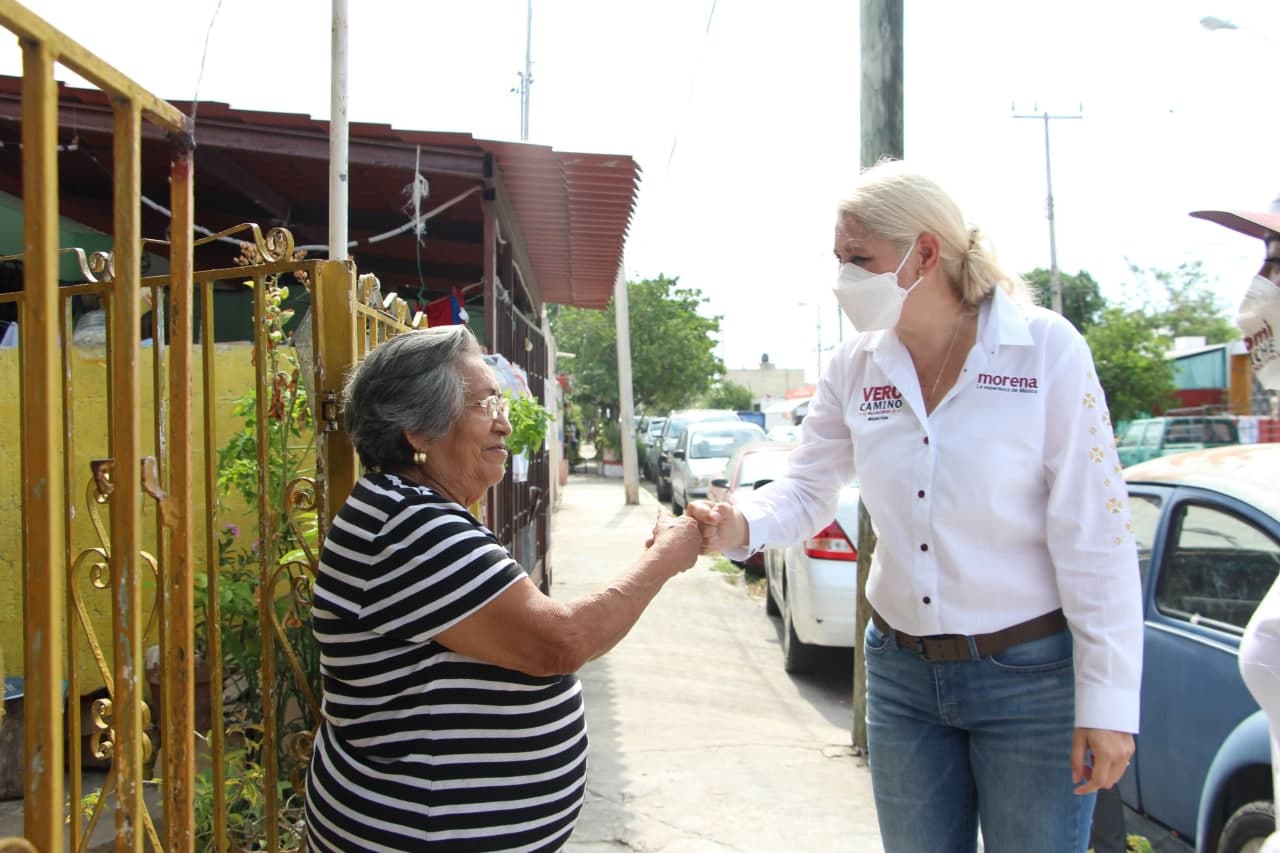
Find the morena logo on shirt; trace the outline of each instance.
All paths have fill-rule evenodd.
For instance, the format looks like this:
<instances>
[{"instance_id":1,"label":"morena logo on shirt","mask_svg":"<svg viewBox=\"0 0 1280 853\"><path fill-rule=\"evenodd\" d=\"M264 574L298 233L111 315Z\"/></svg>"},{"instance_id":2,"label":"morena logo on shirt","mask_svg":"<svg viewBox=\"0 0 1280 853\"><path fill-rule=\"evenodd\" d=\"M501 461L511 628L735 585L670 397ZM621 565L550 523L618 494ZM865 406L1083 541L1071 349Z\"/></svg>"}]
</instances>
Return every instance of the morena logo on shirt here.
<instances>
[{"instance_id":1,"label":"morena logo on shirt","mask_svg":"<svg viewBox=\"0 0 1280 853\"><path fill-rule=\"evenodd\" d=\"M862 401L859 406L859 413L865 416L885 415L903 407L902 395L894 385L887 384L878 386L867 386L862 389Z\"/></svg>"},{"instance_id":2,"label":"morena logo on shirt","mask_svg":"<svg viewBox=\"0 0 1280 853\"><path fill-rule=\"evenodd\" d=\"M1038 393L1038 380L1034 377L980 373L977 379L976 388L984 390L995 390L1020 393Z\"/></svg>"}]
</instances>

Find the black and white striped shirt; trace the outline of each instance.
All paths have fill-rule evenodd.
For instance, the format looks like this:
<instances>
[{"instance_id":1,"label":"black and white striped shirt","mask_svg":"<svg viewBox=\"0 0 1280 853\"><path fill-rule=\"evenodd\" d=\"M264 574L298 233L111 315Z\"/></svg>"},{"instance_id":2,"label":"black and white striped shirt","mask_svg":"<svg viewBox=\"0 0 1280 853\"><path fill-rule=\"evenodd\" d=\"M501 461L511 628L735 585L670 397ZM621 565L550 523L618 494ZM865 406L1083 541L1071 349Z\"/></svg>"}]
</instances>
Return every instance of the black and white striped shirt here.
<instances>
[{"instance_id":1,"label":"black and white striped shirt","mask_svg":"<svg viewBox=\"0 0 1280 853\"><path fill-rule=\"evenodd\" d=\"M579 681L573 676L534 677L459 655L434 641L434 636L485 606L524 575L496 538L462 507L426 489L385 473L363 476L334 521L321 556L313 616L324 684L323 719L315 744L307 782L306 809L309 849L317 851L418 851L429 845L441 850L558 850L572 833L584 796L587 741Z\"/></svg>"}]
</instances>

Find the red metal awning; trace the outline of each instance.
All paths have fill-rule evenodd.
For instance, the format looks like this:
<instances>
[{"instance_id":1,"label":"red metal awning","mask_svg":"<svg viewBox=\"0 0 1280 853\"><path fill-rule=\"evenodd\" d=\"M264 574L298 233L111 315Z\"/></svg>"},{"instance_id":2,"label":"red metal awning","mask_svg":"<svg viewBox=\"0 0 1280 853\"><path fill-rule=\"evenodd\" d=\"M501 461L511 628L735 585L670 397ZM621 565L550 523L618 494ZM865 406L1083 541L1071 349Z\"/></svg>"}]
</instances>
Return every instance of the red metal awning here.
<instances>
[{"instance_id":1,"label":"red metal awning","mask_svg":"<svg viewBox=\"0 0 1280 853\"><path fill-rule=\"evenodd\" d=\"M428 221L425 242L417 246L412 230L375 242L368 241L409 221L402 190L412 179L415 162L431 186L427 210L478 185L496 187L508 197L531 264L536 293L546 302L602 309L611 298L638 192L640 169L631 156L557 151L548 146L478 139L468 134L397 129L385 124L350 124L350 234L358 264L395 286L423 288L434 295L477 282L481 274L478 251L483 219L479 193ZM297 114L236 109L222 102L200 102L196 107L196 220L213 231L247 220L290 227L301 245L327 243L328 122ZM101 91L60 86L60 143L69 148L59 162L63 193L63 214L109 232L112 109ZM0 190L20 196L20 78L0 76ZM143 194L158 201L167 199L167 162L160 133L149 130L144 142ZM168 218L146 209L143 220L147 236L161 236ZM172 101L183 112L193 113L191 102Z\"/></svg>"}]
</instances>

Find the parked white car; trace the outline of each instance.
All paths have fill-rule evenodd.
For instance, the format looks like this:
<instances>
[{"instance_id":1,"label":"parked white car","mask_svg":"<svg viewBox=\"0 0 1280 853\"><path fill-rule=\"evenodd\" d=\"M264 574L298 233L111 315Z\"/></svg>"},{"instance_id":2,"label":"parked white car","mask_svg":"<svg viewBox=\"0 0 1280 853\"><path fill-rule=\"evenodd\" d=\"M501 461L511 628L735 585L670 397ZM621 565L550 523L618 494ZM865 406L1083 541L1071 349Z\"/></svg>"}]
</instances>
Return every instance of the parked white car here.
<instances>
[{"instance_id":1,"label":"parked white car","mask_svg":"<svg viewBox=\"0 0 1280 853\"><path fill-rule=\"evenodd\" d=\"M802 672L811 666L816 655L815 646L856 648L857 537L860 493L857 484L842 488L835 520L815 536L793 545L766 549L764 561L766 578L766 612L771 616L780 616L783 622L784 669L789 673Z\"/></svg>"}]
</instances>

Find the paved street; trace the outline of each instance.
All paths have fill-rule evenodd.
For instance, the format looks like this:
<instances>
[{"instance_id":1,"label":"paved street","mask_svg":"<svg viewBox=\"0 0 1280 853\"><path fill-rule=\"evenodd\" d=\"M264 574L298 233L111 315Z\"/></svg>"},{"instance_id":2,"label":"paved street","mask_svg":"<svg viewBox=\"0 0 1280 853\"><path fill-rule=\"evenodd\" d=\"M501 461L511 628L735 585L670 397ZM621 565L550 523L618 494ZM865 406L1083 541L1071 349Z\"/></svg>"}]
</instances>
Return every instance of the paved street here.
<instances>
[{"instance_id":1,"label":"paved street","mask_svg":"<svg viewBox=\"0 0 1280 853\"><path fill-rule=\"evenodd\" d=\"M583 853L614 851L880 851L868 769L850 750L851 706L849 657L834 656L831 666L809 678L793 678L783 673L778 622L765 617L762 604L729 576L711 570L712 559L703 557L695 567L669 583L620 646L582 670L591 745L587 803L568 850ZM638 553L658 511L652 492L643 490L639 506L625 506L621 481L574 475L564 491L560 507L553 517L553 596L566 599L600 588Z\"/></svg>"}]
</instances>

